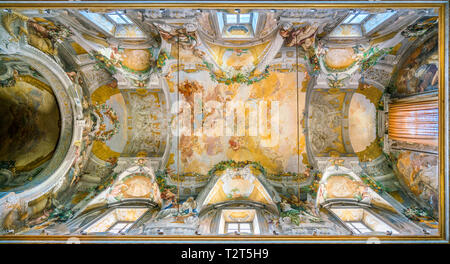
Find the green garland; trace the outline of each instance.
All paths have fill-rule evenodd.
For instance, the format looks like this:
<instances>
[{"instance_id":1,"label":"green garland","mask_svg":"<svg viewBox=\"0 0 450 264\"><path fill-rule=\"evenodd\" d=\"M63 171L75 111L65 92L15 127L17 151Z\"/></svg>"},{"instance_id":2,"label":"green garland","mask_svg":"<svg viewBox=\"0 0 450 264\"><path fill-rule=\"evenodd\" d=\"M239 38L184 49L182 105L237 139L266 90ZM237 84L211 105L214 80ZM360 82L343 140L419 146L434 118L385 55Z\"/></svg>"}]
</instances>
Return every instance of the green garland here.
<instances>
[{"instance_id":1,"label":"green garland","mask_svg":"<svg viewBox=\"0 0 450 264\"><path fill-rule=\"evenodd\" d=\"M251 77L254 72L254 70L247 75L243 74L244 73L239 73L234 76L230 78L223 77L219 77L214 73L212 65L206 61L203 61L204 64L210 72L210 75L211 79L219 83L223 83L227 85L230 85L234 83L238 83L250 85L252 84L260 81L267 78L270 74L269 70L269 66L266 66L265 70L260 75Z\"/></svg>"},{"instance_id":2,"label":"green garland","mask_svg":"<svg viewBox=\"0 0 450 264\"><path fill-rule=\"evenodd\" d=\"M367 51L363 54L363 58L361 61L361 72L364 72L371 67L377 64L380 59L387 54L388 54L392 51L393 47L387 48L379 49L376 47L372 47Z\"/></svg>"},{"instance_id":3,"label":"green garland","mask_svg":"<svg viewBox=\"0 0 450 264\"><path fill-rule=\"evenodd\" d=\"M218 171L223 171L229 168L234 169L238 168L242 168L248 165L250 165L261 172L264 176L267 176L267 173L265 169L260 163L251 161L241 161L227 160L229 161L224 161L220 162L213 167L213 168L209 170L207 174L208 176L212 176Z\"/></svg>"},{"instance_id":4,"label":"green garland","mask_svg":"<svg viewBox=\"0 0 450 264\"><path fill-rule=\"evenodd\" d=\"M271 174L267 173L266 169L258 162L250 161L242 161L227 160L218 163L211 168L206 175L198 173L185 173L178 176L181 178L183 178L187 176L201 178L209 178L215 175L217 172L224 171L227 169L232 169L243 168L249 165L255 169L259 171L266 177L274 178L278 178L284 176L288 176L299 177L303 180L306 180L305 174L301 173L285 172L286 173ZM155 174L156 174L156 178L161 191L163 191L168 188L170 189L174 189L174 186L169 186L166 179L170 176L166 169L162 170L157 170ZM308 192L315 197L317 192L319 179L315 176L318 180L313 181L311 185L307 186L301 188L302 192Z\"/></svg>"},{"instance_id":5,"label":"green garland","mask_svg":"<svg viewBox=\"0 0 450 264\"><path fill-rule=\"evenodd\" d=\"M415 221L420 221L420 218L432 218L430 213L427 209L423 208L415 207L417 206L413 206L405 209L404 208L403 214L409 219Z\"/></svg>"},{"instance_id":6,"label":"green garland","mask_svg":"<svg viewBox=\"0 0 450 264\"><path fill-rule=\"evenodd\" d=\"M293 209L286 212L282 212L280 213L280 217L288 217L290 218L292 223L298 226L299 226L301 222L300 219L300 215L299 217L300 212L297 210Z\"/></svg>"},{"instance_id":7,"label":"green garland","mask_svg":"<svg viewBox=\"0 0 450 264\"><path fill-rule=\"evenodd\" d=\"M95 51L91 54L89 54L91 58L96 60L96 66L98 70L99 68L107 70L108 72L112 74L116 74L117 70L115 66L111 61L111 60L106 57L98 52L96 51Z\"/></svg>"},{"instance_id":8,"label":"green garland","mask_svg":"<svg viewBox=\"0 0 450 264\"><path fill-rule=\"evenodd\" d=\"M382 184L377 181L376 181L369 176L365 174L361 174L360 176L363 182L374 190L378 193L380 194L384 192L387 192L387 190Z\"/></svg>"},{"instance_id":9,"label":"green garland","mask_svg":"<svg viewBox=\"0 0 450 264\"><path fill-rule=\"evenodd\" d=\"M162 50L161 51L158 56L156 63L156 67L159 69L162 69L163 66L165 66L167 60L172 58L166 51Z\"/></svg>"},{"instance_id":10,"label":"green garland","mask_svg":"<svg viewBox=\"0 0 450 264\"><path fill-rule=\"evenodd\" d=\"M160 192L164 192L166 189L170 189L171 190L175 189L175 186L169 186L168 182L167 184L167 179L169 176L167 170L158 170L155 172L156 178L156 180L160 190Z\"/></svg>"}]
</instances>

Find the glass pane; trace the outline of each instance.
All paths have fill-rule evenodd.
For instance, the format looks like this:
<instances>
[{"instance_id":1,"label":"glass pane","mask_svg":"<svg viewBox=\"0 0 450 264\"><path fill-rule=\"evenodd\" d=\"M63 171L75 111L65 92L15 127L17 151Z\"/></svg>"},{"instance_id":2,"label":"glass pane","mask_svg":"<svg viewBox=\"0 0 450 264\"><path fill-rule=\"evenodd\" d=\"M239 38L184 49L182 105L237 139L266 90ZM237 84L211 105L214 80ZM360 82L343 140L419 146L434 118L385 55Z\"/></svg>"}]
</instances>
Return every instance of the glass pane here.
<instances>
[{"instance_id":1,"label":"glass pane","mask_svg":"<svg viewBox=\"0 0 450 264\"><path fill-rule=\"evenodd\" d=\"M127 24L127 22L121 18L122 17L116 14L113 14L111 15L112 14L108 15L113 21L119 24Z\"/></svg>"},{"instance_id":2,"label":"glass pane","mask_svg":"<svg viewBox=\"0 0 450 264\"><path fill-rule=\"evenodd\" d=\"M242 14L240 15L240 19L239 23L249 23L250 21L250 14Z\"/></svg>"},{"instance_id":3,"label":"glass pane","mask_svg":"<svg viewBox=\"0 0 450 264\"><path fill-rule=\"evenodd\" d=\"M385 21L397 12L386 12L384 13L377 14L368 19L364 24L364 28L366 32L369 32L376 27Z\"/></svg>"},{"instance_id":4,"label":"glass pane","mask_svg":"<svg viewBox=\"0 0 450 264\"><path fill-rule=\"evenodd\" d=\"M128 223L122 230L122 232L124 232L128 230L133 224L132 222Z\"/></svg>"},{"instance_id":5,"label":"glass pane","mask_svg":"<svg viewBox=\"0 0 450 264\"><path fill-rule=\"evenodd\" d=\"M116 223L109 231L109 232L114 233L119 233L122 229L128 225L128 223Z\"/></svg>"},{"instance_id":6,"label":"glass pane","mask_svg":"<svg viewBox=\"0 0 450 264\"><path fill-rule=\"evenodd\" d=\"M125 20L128 24L132 24L133 22L125 15L123 15L121 16L123 20Z\"/></svg>"},{"instance_id":7,"label":"glass pane","mask_svg":"<svg viewBox=\"0 0 450 264\"><path fill-rule=\"evenodd\" d=\"M248 223L241 223L240 226L241 224L241 229L250 229L250 224Z\"/></svg>"},{"instance_id":8,"label":"glass pane","mask_svg":"<svg viewBox=\"0 0 450 264\"><path fill-rule=\"evenodd\" d=\"M227 223L227 228L226 233L229 233L239 231L239 225L236 223L229 223L228 225Z\"/></svg>"},{"instance_id":9,"label":"glass pane","mask_svg":"<svg viewBox=\"0 0 450 264\"><path fill-rule=\"evenodd\" d=\"M252 20L253 33L254 31L255 33L257 24L258 18L258 13L253 13Z\"/></svg>"},{"instance_id":10,"label":"glass pane","mask_svg":"<svg viewBox=\"0 0 450 264\"><path fill-rule=\"evenodd\" d=\"M229 223L228 226L229 229L236 229L237 231L238 228L238 224L236 223Z\"/></svg>"},{"instance_id":11,"label":"glass pane","mask_svg":"<svg viewBox=\"0 0 450 264\"><path fill-rule=\"evenodd\" d=\"M367 226L362 223L358 222L353 222L352 225L362 233L371 232L371 231Z\"/></svg>"},{"instance_id":12,"label":"glass pane","mask_svg":"<svg viewBox=\"0 0 450 264\"><path fill-rule=\"evenodd\" d=\"M220 32L222 32L224 24L224 20L222 19L224 19L223 14L222 12L217 12L218 22Z\"/></svg>"},{"instance_id":13,"label":"glass pane","mask_svg":"<svg viewBox=\"0 0 450 264\"><path fill-rule=\"evenodd\" d=\"M350 23L353 24L357 24L362 22L368 15L369 14L361 14L357 15Z\"/></svg>"},{"instance_id":14,"label":"glass pane","mask_svg":"<svg viewBox=\"0 0 450 264\"><path fill-rule=\"evenodd\" d=\"M352 223L346 223L349 228L356 234L360 234L359 230L352 225Z\"/></svg>"},{"instance_id":15,"label":"glass pane","mask_svg":"<svg viewBox=\"0 0 450 264\"><path fill-rule=\"evenodd\" d=\"M351 15L350 15L341 23L348 23L356 16L353 14Z\"/></svg>"},{"instance_id":16,"label":"glass pane","mask_svg":"<svg viewBox=\"0 0 450 264\"><path fill-rule=\"evenodd\" d=\"M251 227L252 226L248 223L242 223L240 226L240 232L246 233L250 233L252 232Z\"/></svg>"},{"instance_id":17,"label":"glass pane","mask_svg":"<svg viewBox=\"0 0 450 264\"><path fill-rule=\"evenodd\" d=\"M95 24L99 26L104 30L111 33L114 28L114 25L104 17L102 15L95 13L89 13L84 11L80 11L80 13L88 19Z\"/></svg>"},{"instance_id":18,"label":"glass pane","mask_svg":"<svg viewBox=\"0 0 450 264\"><path fill-rule=\"evenodd\" d=\"M361 26L356 24L342 24L337 27L330 33L330 37L358 37L362 36Z\"/></svg>"},{"instance_id":19,"label":"glass pane","mask_svg":"<svg viewBox=\"0 0 450 264\"><path fill-rule=\"evenodd\" d=\"M226 16L226 20L228 24L233 23L237 23L237 15L233 14L227 14Z\"/></svg>"}]
</instances>

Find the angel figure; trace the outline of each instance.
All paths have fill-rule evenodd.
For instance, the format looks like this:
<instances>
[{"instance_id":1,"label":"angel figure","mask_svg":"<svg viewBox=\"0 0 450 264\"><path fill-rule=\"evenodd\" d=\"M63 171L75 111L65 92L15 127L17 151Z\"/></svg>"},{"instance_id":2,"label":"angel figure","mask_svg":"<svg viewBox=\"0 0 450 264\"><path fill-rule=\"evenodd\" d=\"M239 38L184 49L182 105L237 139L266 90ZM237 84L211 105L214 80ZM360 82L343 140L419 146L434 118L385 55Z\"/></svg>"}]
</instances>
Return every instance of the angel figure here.
<instances>
[{"instance_id":1,"label":"angel figure","mask_svg":"<svg viewBox=\"0 0 450 264\"><path fill-rule=\"evenodd\" d=\"M291 28L287 30L281 30L280 33L281 36L286 39L286 46L290 47L295 46L302 46L303 50L307 50L310 48L314 45L315 41L316 34L318 30L318 26L316 25L306 25L308 26L300 27L296 29Z\"/></svg>"},{"instance_id":2,"label":"angel figure","mask_svg":"<svg viewBox=\"0 0 450 264\"><path fill-rule=\"evenodd\" d=\"M197 213L196 209L197 205L197 204L193 197L189 197L186 201L182 203L181 208L181 213L184 215L192 215Z\"/></svg>"}]
</instances>

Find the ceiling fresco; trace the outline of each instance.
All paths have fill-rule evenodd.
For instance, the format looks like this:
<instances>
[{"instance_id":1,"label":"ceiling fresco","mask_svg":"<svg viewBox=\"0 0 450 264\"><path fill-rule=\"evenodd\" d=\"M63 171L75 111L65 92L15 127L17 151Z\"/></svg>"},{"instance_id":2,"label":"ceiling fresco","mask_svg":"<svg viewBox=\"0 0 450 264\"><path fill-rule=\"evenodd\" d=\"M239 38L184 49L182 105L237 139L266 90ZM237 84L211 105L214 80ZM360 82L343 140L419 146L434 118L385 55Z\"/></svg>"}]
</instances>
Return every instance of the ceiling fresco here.
<instances>
[{"instance_id":1,"label":"ceiling fresco","mask_svg":"<svg viewBox=\"0 0 450 264\"><path fill-rule=\"evenodd\" d=\"M440 132L438 90L442 88L439 46L444 40L438 33L439 12L432 8L387 8L383 7L262 9L258 8L111 8L104 8L7 9L0 11L0 139L0 243L3 235L92 235L110 239L117 235L150 236L253 235L297 237L316 236L341 237L438 236L443 222L441 184L438 142Z\"/></svg>"}]
</instances>

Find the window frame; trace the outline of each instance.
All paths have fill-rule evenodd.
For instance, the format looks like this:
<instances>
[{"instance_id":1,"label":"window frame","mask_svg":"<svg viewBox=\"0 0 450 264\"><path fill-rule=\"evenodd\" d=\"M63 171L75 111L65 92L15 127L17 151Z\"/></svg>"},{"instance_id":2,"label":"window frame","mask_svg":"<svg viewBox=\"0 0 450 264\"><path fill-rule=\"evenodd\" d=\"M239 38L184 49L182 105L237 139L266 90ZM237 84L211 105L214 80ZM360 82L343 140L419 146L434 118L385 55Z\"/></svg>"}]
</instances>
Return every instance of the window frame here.
<instances>
[{"instance_id":1,"label":"window frame","mask_svg":"<svg viewBox=\"0 0 450 264\"><path fill-rule=\"evenodd\" d=\"M343 221L347 226L348 227L352 230L353 233L355 233L354 231L356 230L360 236L361 233L362 234L374 232L376 232L368 226L362 221ZM365 228L366 229L370 231L368 232L362 232L359 228L354 225L356 223L363 225Z\"/></svg>"},{"instance_id":2,"label":"window frame","mask_svg":"<svg viewBox=\"0 0 450 264\"><path fill-rule=\"evenodd\" d=\"M98 29L103 34L114 38L121 39L147 39L148 37L139 25L138 25L129 17L121 10L116 10L112 12L106 13L102 13L92 12L83 10L79 10L77 15L92 26ZM132 26L136 28L143 33L143 37L135 37L131 38L125 37L118 37L116 36L118 29L128 26ZM111 32L101 26L99 26L96 22L91 20L86 14L90 13L94 13L100 16L113 25ZM132 23L119 23L115 21L108 15L118 15L124 21L128 20Z\"/></svg>"},{"instance_id":3,"label":"window frame","mask_svg":"<svg viewBox=\"0 0 450 264\"><path fill-rule=\"evenodd\" d=\"M229 228L228 228L230 224L236 224L238 225L238 229L237 232L241 233L241 225L246 224L248 224L250 227L250 232L246 232L246 234L254 234L254 229L253 222L226 222L225 225L224 229L224 234L228 234L231 233L236 232L236 230L232 231L229 231Z\"/></svg>"},{"instance_id":4,"label":"window frame","mask_svg":"<svg viewBox=\"0 0 450 264\"><path fill-rule=\"evenodd\" d=\"M350 14L349 14L328 34L332 34L338 27L347 25L350 26L355 26L355 25L360 27L361 36L329 36L329 38L336 39L342 38L347 39L357 39L366 37L379 29L391 19L396 17L397 13L397 11L387 11L380 13L367 13L362 11L358 11L358 12ZM383 13L391 13L393 14L389 16L383 21L371 29L372 30L366 31L366 29L365 24L370 20L376 16ZM360 15L364 15L362 14L368 15L358 23L351 23ZM352 17L348 22L345 21Z\"/></svg>"},{"instance_id":5,"label":"window frame","mask_svg":"<svg viewBox=\"0 0 450 264\"><path fill-rule=\"evenodd\" d=\"M104 231L101 232L108 232L112 228L118 223L122 222L123 223L133 223L126 229L128 230L130 229L144 217L150 212L153 211L149 208L142 206L129 206L123 205L125 206L117 206L108 208L107 210L91 220L80 228L79 230L83 232L85 232L91 227L95 224L100 221L105 217L116 210L121 209L147 209L143 214L134 221L123 221L119 220L117 221Z\"/></svg>"},{"instance_id":6,"label":"window frame","mask_svg":"<svg viewBox=\"0 0 450 264\"><path fill-rule=\"evenodd\" d=\"M251 23L253 18L253 14L252 12L243 14L235 14L223 12L224 25L228 26L233 25L249 25L253 24ZM228 15L233 15L237 16L236 18L236 22L234 23L228 22ZM250 15L248 22L241 22L241 15Z\"/></svg>"},{"instance_id":7,"label":"window frame","mask_svg":"<svg viewBox=\"0 0 450 264\"><path fill-rule=\"evenodd\" d=\"M117 234L125 233L126 232L134 225L137 220L135 221L116 221L112 226L108 228L105 232ZM112 228L113 230L115 226L119 224L126 224L120 231L116 232L111 232Z\"/></svg>"},{"instance_id":8,"label":"window frame","mask_svg":"<svg viewBox=\"0 0 450 264\"><path fill-rule=\"evenodd\" d=\"M353 233L353 234L358 235L363 234L361 233L358 234L354 232L353 228L356 228L358 230L356 227L351 227L347 224L350 223L360 223L364 225L367 229L372 230L371 232L383 232L385 231L380 231L374 230L368 226L365 222L365 219L363 214L363 218L357 221L345 221L338 216L333 210L334 209L362 209L364 214L364 213L369 214L388 227L392 233L393 234L400 234L400 231L388 221L381 216L376 213L372 211L370 207L361 206L347 205L342 205L340 206L336 206L326 207L327 211L341 223L345 228Z\"/></svg>"},{"instance_id":9,"label":"window frame","mask_svg":"<svg viewBox=\"0 0 450 264\"><path fill-rule=\"evenodd\" d=\"M121 10L115 10L114 12L102 14L106 19L110 20L116 27L119 25L132 25L135 23ZM109 16L111 15L115 15L120 17L125 23L119 23L115 21L114 20L114 19ZM129 21L131 22L128 22Z\"/></svg>"}]
</instances>

